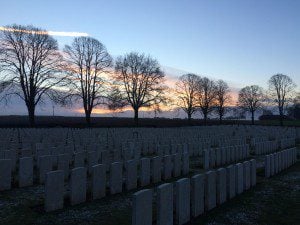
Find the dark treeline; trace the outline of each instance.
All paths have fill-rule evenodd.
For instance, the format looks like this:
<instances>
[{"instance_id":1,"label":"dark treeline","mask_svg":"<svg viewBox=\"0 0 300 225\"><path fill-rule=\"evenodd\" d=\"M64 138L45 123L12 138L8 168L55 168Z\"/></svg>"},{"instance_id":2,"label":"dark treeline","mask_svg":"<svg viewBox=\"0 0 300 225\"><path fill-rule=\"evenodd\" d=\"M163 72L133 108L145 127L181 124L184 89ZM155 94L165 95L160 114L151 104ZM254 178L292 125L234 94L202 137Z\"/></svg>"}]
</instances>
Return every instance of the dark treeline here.
<instances>
[{"instance_id":1,"label":"dark treeline","mask_svg":"<svg viewBox=\"0 0 300 225\"><path fill-rule=\"evenodd\" d=\"M95 107L102 106L114 111L121 111L127 107L131 107L134 112L134 122L138 126L139 118L139 109L148 108L157 113L161 112L161 106L177 108L186 112L189 123L196 112L200 112L204 117L204 125L212 114L217 115L221 124L228 109L234 106L244 112L250 112L252 116L253 125L256 111L272 104L277 106L282 126L284 117L287 112L295 117L295 113L299 111L299 95L295 94L295 84L289 76L282 74L274 74L269 80L269 88L267 92L257 85L244 86L239 92L237 103L233 101L230 88L224 80L215 80L195 74L185 74L179 77L173 90L165 84L166 77L158 61L152 57L142 53L135 52L127 53L115 59L111 57L106 48L100 41L91 37L78 37L69 45L60 50L57 41L44 30L33 26L11 25L2 30L0 34L0 100L9 103L10 97L15 95L22 99L27 107L29 122L31 126L35 125L35 114L36 106L49 99L57 104L69 107L79 102L84 110L87 125L91 124L91 115Z\"/></svg>"}]
</instances>

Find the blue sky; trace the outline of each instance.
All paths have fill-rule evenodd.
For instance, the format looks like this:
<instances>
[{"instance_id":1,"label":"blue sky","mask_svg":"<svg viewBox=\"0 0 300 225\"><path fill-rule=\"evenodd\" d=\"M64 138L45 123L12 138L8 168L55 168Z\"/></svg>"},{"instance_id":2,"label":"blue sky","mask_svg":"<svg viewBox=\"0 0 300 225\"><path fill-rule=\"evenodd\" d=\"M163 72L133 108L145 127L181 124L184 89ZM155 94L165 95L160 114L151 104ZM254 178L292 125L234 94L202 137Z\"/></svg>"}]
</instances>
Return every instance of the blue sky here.
<instances>
[{"instance_id":1,"label":"blue sky","mask_svg":"<svg viewBox=\"0 0 300 225\"><path fill-rule=\"evenodd\" d=\"M86 32L105 44L110 53L115 56L132 51L137 51L149 54L158 59L162 65L182 70L229 81L237 87L253 84L257 84L266 87L268 78L275 73L282 73L290 75L297 85L300 86L300 0L169 0L107 1L62 0L58 1L24 0L1 0L0 26L12 24L30 24L50 30L57 31L69 31ZM58 38L61 47L65 44L71 43L72 38L63 37Z\"/></svg>"}]
</instances>

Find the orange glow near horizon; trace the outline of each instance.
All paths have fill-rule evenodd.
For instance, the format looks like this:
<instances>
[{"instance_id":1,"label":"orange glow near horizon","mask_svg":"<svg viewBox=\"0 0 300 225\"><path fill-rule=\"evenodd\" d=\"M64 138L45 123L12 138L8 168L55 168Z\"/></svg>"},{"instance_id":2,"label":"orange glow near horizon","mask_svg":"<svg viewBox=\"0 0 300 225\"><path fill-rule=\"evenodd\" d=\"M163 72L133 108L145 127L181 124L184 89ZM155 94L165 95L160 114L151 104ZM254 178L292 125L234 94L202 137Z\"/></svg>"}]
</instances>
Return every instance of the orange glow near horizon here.
<instances>
[{"instance_id":1,"label":"orange glow near horizon","mask_svg":"<svg viewBox=\"0 0 300 225\"><path fill-rule=\"evenodd\" d=\"M167 94L167 98L171 99L171 100L175 101L176 92L175 91L175 85L177 81L177 79L166 75L165 83L168 87ZM103 115L126 112L127 111L133 112L133 110L131 106L127 106L121 110L115 111L110 110L106 108L101 108L101 107L93 109L92 114L97 115ZM160 110L163 112L171 112L179 108L178 107L177 105L173 103L172 103L168 105L160 105ZM235 106L238 99L238 93L234 91L231 90L230 93L231 97L231 101L226 105L230 107ZM141 107L139 111L142 112L154 112L154 109L150 107ZM110 79L111 74L110 72L106 73L105 72L101 74L104 77L108 80ZM81 108L79 109L73 110L78 113L84 114L84 110L85 109Z\"/></svg>"},{"instance_id":2,"label":"orange glow near horizon","mask_svg":"<svg viewBox=\"0 0 300 225\"><path fill-rule=\"evenodd\" d=\"M127 106L121 110L117 111L113 111L106 108L94 108L92 112L92 114L97 115L103 115L126 112L127 111L133 112L133 110L131 106ZM175 105L169 106L161 105L160 108L162 112L171 112L175 110L176 110L177 106L173 106ZM235 103L237 102L237 97L236 93L233 93L231 94L232 98L231 102L226 106L228 106L232 107L236 105ZM139 111L140 112L154 112L154 109L150 107L141 107ZM78 109L75 109L74 111L81 114L84 114L84 109L82 108Z\"/></svg>"},{"instance_id":3,"label":"orange glow near horizon","mask_svg":"<svg viewBox=\"0 0 300 225\"><path fill-rule=\"evenodd\" d=\"M102 108L94 108L92 112L92 114L108 114L112 113L112 111L108 109ZM74 110L78 113L84 114L84 109L82 108Z\"/></svg>"},{"instance_id":4,"label":"orange glow near horizon","mask_svg":"<svg viewBox=\"0 0 300 225\"><path fill-rule=\"evenodd\" d=\"M101 115L108 114L119 113L127 111L129 111L133 112L133 109L129 106L127 106L121 111L114 112L114 111L104 108L94 108L92 112L92 114L97 114ZM139 111L142 112L152 112L153 110L152 108L142 107L141 107ZM162 106L161 109L163 111L172 111L171 109L165 106ZM75 112L79 113L84 114L84 109L82 108L78 109L76 109Z\"/></svg>"}]
</instances>

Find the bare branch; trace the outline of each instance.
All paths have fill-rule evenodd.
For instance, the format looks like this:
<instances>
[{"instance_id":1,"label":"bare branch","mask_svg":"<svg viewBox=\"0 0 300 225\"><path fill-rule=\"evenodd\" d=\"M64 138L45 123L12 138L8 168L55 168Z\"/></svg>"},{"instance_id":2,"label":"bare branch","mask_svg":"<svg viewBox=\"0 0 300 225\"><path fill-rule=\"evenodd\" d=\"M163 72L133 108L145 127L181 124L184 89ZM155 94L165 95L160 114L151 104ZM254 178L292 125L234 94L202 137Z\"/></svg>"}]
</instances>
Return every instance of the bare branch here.
<instances>
[{"instance_id":1,"label":"bare branch","mask_svg":"<svg viewBox=\"0 0 300 225\"><path fill-rule=\"evenodd\" d=\"M231 98L230 91L228 84L224 81L222 80L218 80L216 83L216 93L215 106L217 113L219 116L220 124L222 121L222 119L224 115L226 112L226 106L231 102Z\"/></svg>"},{"instance_id":2,"label":"bare branch","mask_svg":"<svg viewBox=\"0 0 300 225\"><path fill-rule=\"evenodd\" d=\"M208 116L213 110L214 108L216 97L216 86L214 81L206 77L203 77L198 83L198 91L197 89L198 95L197 93L198 98L198 102L199 108L202 113L203 114L205 123L206 123Z\"/></svg>"},{"instance_id":3,"label":"bare branch","mask_svg":"<svg viewBox=\"0 0 300 225\"><path fill-rule=\"evenodd\" d=\"M250 112L252 116L252 124L254 124L254 114L260 107L261 109L263 105L263 101L265 100L264 92L263 94L263 89L257 85L253 85L251 86L247 86L241 89L239 93L238 102L238 106L244 110Z\"/></svg>"},{"instance_id":4,"label":"bare branch","mask_svg":"<svg viewBox=\"0 0 300 225\"><path fill-rule=\"evenodd\" d=\"M296 85L290 77L286 75L282 74L275 74L270 78L269 83L269 87L270 95L273 100L277 104L280 116L280 121L282 126L283 124L283 120L284 112L288 105L288 104L292 102L294 91Z\"/></svg>"},{"instance_id":5,"label":"bare branch","mask_svg":"<svg viewBox=\"0 0 300 225\"><path fill-rule=\"evenodd\" d=\"M58 51L58 45L56 40L52 37L46 34L41 35L45 30L31 26L11 25L13 26L7 26L8 29L1 31L0 42L0 63L1 67L5 72L6 76L5 80L11 84L5 96L17 95L23 100L24 100L27 107L31 125L34 125L35 108L37 104L43 101L43 97L48 97L50 92L54 86L59 86L60 82L64 79L64 74L62 73L63 63L62 57ZM28 31L26 32L19 32L19 30Z\"/></svg>"},{"instance_id":6,"label":"bare branch","mask_svg":"<svg viewBox=\"0 0 300 225\"><path fill-rule=\"evenodd\" d=\"M123 57L119 57L116 61L114 78L116 82L120 87L120 92L127 102L133 109L135 113L135 120L138 124L138 112L141 107L150 107L157 104L164 103L165 99L164 91L166 88L163 83L165 75L161 70L159 65L157 61L149 56L133 52L128 54Z\"/></svg>"},{"instance_id":7,"label":"bare branch","mask_svg":"<svg viewBox=\"0 0 300 225\"><path fill-rule=\"evenodd\" d=\"M186 112L188 116L188 120L190 121L192 116L197 110L197 106L198 86L201 79L200 76L193 74L186 74L179 77L179 81L177 82L176 83L176 87L175 91L178 101L177 105L185 112Z\"/></svg>"},{"instance_id":8,"label":"bare branch","mask_svg":"<svg viewBox=\"0 0 300 225\"><path fill-rule=\"evenodd\" d=\"M104 104L104 98L107 98L107 90L105 78L105 75L109 75L109 69L112 63L112 58L108 53L104 45L96 39L89 37L78 37L80 38L75 38L71 46L67 45L65 46L64 51L66 55L66 60L68 64L67 69L69 73L68 80L68 86L69 88L63 102L69 102L81 100L85 112L87 124L90 124L90 117L93 110L97 105Z\"/></svg>"}]
</instances>

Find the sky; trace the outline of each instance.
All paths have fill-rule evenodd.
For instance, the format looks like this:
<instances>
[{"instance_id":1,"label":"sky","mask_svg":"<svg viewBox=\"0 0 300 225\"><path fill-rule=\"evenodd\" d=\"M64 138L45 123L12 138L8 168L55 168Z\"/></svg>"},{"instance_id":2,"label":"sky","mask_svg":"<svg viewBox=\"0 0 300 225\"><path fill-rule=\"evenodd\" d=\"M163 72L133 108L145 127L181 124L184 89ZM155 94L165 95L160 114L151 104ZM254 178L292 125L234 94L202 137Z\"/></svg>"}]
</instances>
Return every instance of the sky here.
<instances>
[{"instance_id":1,"label":"sky","mask_svg":"<svg viewBox=\"0 0 300 225\"><path fill-rule=\"evenodd\" d=\"M150 0L112 0L108 1L96 0L53 0L49 1L33 0L1 0L0 26L13 24L32 25L53 31L84 32L101 41L107 48L111 55L116 56L133 51L143 52L156 58L160 63L171 75L176 76L186 72L190 72L228 81L234 88L240 88L247 85L257 84L266 88L268 79L274 74L281 73L289 75L299 87L300 84L300 0L294 0ZM61 47L72 42L72 37L56 37Z\"/></svg>"}]
</instances>

